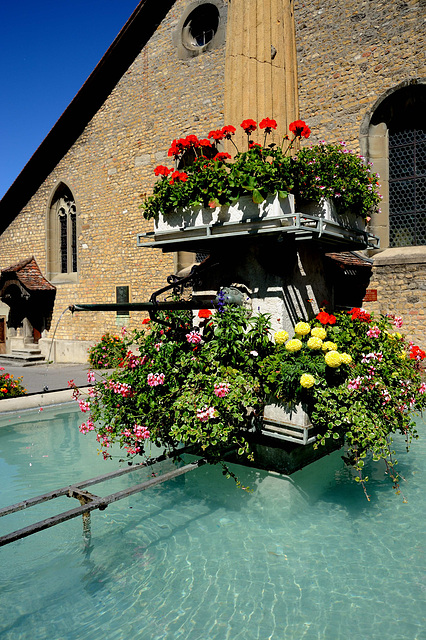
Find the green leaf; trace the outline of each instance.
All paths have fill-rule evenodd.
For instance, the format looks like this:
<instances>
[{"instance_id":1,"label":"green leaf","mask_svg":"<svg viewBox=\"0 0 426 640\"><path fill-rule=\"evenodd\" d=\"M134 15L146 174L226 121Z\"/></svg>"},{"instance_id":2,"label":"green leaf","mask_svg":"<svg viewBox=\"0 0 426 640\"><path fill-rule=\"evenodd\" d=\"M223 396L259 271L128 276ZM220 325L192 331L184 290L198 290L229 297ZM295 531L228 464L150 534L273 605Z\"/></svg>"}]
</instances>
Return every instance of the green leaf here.
<instances>
[{"instance_id":1,"label":"green leaf","mask_svg":"<svg viewBox=\"0 0 426 640\"><path fill-rule=\"evenodd\" d=\"M265 199L261 193L258 189L254 189L252 198L253 202L257 204L261 204Z\"/></svg>"}]
</instances>

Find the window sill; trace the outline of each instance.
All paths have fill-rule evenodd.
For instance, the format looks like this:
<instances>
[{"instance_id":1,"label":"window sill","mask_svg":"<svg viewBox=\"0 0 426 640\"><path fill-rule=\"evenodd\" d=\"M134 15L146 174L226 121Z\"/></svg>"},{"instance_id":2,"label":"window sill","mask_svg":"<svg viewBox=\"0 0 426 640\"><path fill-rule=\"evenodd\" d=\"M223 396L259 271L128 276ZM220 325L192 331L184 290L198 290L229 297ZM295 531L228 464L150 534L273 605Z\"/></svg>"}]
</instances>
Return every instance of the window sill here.
<instances>
[{"instance_id":1,"label":"window sill","mask_svg":"<svg viewBox=\"0 0 426 640\"><path fill-rule=\"evenodd\" d=\"M78 284L78 273L66 273L60 274L56 273L50 275L50 280L51 284L55 285L70 284Z\"/></svg>"}]
</instances>

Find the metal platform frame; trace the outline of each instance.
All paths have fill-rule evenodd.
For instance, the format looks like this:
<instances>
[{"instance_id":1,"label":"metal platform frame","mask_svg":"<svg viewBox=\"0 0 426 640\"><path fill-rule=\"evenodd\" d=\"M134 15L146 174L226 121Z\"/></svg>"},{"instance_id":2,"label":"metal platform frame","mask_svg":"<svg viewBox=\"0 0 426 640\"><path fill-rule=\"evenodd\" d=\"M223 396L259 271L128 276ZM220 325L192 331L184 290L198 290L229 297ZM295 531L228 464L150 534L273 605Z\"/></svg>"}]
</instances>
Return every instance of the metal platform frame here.
<instances>
[{"instance_id":1,"label":"metal platform frame","mask_svg":"<svg viewBox=\"0 0 426 640\"><path fill-rule=\"evenodd\" d=\"M194 248L202 249L218 239L231 238L269 234L281 235L285 234L294 236L297 241L318 240L327 243L345 246L350 245L352 249L378 249L381 244L378 237L366 231L352 227L345 227L336 222L305 213L296 212L262 220L254 220L247 222L218 222L196 227L183 226L176 230L144 232L137 235L137 247L160 248L166 251L171 251Z\"/></svg>"}]
</instances>

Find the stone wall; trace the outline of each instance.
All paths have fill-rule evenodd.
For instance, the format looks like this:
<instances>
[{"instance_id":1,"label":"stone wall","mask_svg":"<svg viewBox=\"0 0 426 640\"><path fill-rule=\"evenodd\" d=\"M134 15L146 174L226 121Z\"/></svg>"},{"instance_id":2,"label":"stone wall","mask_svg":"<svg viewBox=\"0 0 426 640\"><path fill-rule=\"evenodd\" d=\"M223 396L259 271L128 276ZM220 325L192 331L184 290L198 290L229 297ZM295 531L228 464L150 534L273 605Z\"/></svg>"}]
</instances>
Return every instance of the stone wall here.
<instances>
[{"instance_id":1,"label":"stone wall","mask_svg":"<svg viewBox=\"0 0 426 640\"><path fill-rule=\"evenodd\" d=\"M375 264L369 288L377 290L377 301L364 303L365 308L378 314L388 313L403 316L403 332L422 348L426 346L425 334L426 294L426 247L408 247L401 249L387 249L375 257Z\"/></svg>"},{"instance_id":2,"label":"stone wall","mask_svg":"<svg viewBox=\"0 0 426 640\"><path fill-rule=\"evenodd\" d=\"M311 142L316 142L323 139L329 142L346 141L351 148L358 149L361 124L365 115L385 92L407 79L426 76L426 64L424 52L426 43L426 6L423 0L397 0L390 2L378 0L295 0L295 11L300 117L306 121L312 130Z\"/></svg>"},{"instance_id":3,"label":"stone wall","mask_svg":"<svg viewBox=\"0 0 426 640\"><path fill-rule=\"evenodd\" d=\"M182 15L189 4L186 0L177 0L171 11L117 85L101 108L87 125L84 132L48 177L0 239L1 268L7 267L33 254L42 272L49 278L46 253L46 225L48 208L56 187L63 181L71 190L77 204L81 232L78 238L78 282L56 282L57 292L51 334L59 316L71 303L115 302L115 286L126 285L130 286L130 301L146 301L153 291L165 285L165 277L174 270L173 256L154 249L136 248L136 236L138 232L151 230L152 223L144 221L140 207L143 194L149 194L156 179L152 170L159 164L172 165L172 160L166 156L171 140L191 132L204 138L212 128L223 126L224 45L206 51L198 56L185 59L179 57L176 42L176 31ZM116 312L84 312L75 314L65 313L57 329L56 338L78 341L99 339L104 331L117 331ZM129 327L138 327L142 318L141 312L131 312Z\"/></svg>"}]
</instances>

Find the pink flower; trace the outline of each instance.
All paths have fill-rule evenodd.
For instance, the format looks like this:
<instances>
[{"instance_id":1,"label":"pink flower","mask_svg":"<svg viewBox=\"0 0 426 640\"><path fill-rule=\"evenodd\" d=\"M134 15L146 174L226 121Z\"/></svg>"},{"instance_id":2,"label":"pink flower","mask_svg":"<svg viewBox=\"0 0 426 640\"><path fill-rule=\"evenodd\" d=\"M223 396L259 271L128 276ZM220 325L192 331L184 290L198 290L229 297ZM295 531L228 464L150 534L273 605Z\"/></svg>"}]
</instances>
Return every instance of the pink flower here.
<instances>
[{"instance_id":1,"label":"pink flower","mask_svg":"<svg viewBox=\"0 0 426 640\"><path fill-rule=\"evenodd\" d=\"M85 424L84 422L81 426L80 424L79 431L83 434L85 434L95 429L93 420L89 418Z\"/></svg>"},{"instance_id":2,"label":"pink flower","mask_svg":"<svg viewBox=\"0 0 426 640\"><path fill-rule=\"evenodd\" d=\"M90 403L86 401L80 399L79 404L80 409L82 412L86 412L90 410Z\"/></svg>"},{"instance_id":3,"label":"pink flower","mask_svg":"<svg viewBox=\"0 0 426 640\"><path fill-rule=\"evenodd\" d=\"M197 409L197 418L199 418L202 422L206 422L207 421L211 418L215 418L215 409L212 407L208 407L206 406L201 409Z\"/></svg>"},{"instance_id":4,"label":"pink flower","mask_svg":"<svg viewBox=\"0 0 426 640\"><path fill-rule=\"evenodd\" d=\"M363 381L363 378L358 376L357 378L350 380L348 380L348 389L351 390L359 390Z\"/></svg>"},{"instance_id":5,"label":"pink flower","mask_svg":"<svg viewBox=\"0 0 426 640\"><path fill-rule=\"evenodd\" d=\"M426 393L426 383L422 382L419 388L419 393L423 394Z\"/></svg>"},{"instance_id":6,"label":"pink flower","mask_svg":"<svg viewBox=\"0 0 426 640\"><path fill-rule=\"evenodd\" d=\"M148 374L147 379L148 385L153 387L156 386L162 385L164 384L165 376L163 373L152 373Z\"/></svg>"},{"instance_id":7,"label":"pink flower","mask_svg":"<svg viewBox=\"0 0 426 640\"><path fill-rule=\"evenodd\" d=\"M381 332L378 326L377 325L373 325L367 332L367 336L370 337L378 338L379 337Z\"/></svg>"},{"instance_id":8,"label":"pink flower","mask_svg":"<svg viewBox=\"0 0 426 640\"><path fill-rule=\"evenodd\" d=\"M150 435L150 433L146 427L139 425L135 422L134 429L134 436L136 440L141 440L148 439Z\"/></svg>"},{"instance_id":9,"label":"pink flower","mask_svg":"<svg viewBox=\"0 0 426 640\"><path fill-rule=\"evenodd\" d=\"M197 344L199 344L201 341L201 336L198 332L194 331L189 332L191 333L186 334L187 341L190 343Z\"/></svg>"},{"instance_id":10,"label":"pink flower","mask_svg":"<svg viewBox=\"0 0 426 640\"><path fill-rule=\"evenodd\" d=\"M403 321L402 317L398 316L396 316L394 317L394 321L393 323L396 328L402 328L403 322Z\"/></svg>"},{"instance_id":11,"label":"pink flower","mask_svg":"<svg viewBox=\"0 0 426 640\"><path fill-rule=\"evenodd\" d=\"M229 393L230 387L229 383L225 383L221 382L214 385L214 392L217 397L221 397L222 398L226 396Z\"/></svg>"},{"instance_id":12,"label":"pink flower","mask_svg":"<svg viewBox=\"0 0 426 640\"><path fill-rule=\"evenodd\" d=\"M89 384L94 383L95 381L95 375L93 371L89 371L87 375L87 380Z\"/></svg>"}]
</instances>

